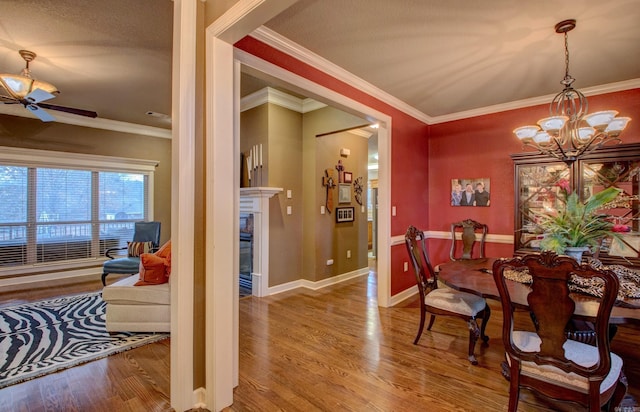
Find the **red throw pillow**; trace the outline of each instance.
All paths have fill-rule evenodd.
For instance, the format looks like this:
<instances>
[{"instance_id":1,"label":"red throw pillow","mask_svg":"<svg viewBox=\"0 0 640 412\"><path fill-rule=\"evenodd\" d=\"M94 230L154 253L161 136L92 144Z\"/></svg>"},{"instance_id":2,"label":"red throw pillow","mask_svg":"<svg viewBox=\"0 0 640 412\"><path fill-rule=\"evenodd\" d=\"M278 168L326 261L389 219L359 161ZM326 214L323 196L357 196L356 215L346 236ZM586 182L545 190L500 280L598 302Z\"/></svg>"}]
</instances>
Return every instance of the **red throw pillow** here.
<instances>
[{"instance_id":1,"label":"red throw pillow","mask_svg":"<svg viewBox=\"0 0 640 412\"><path fill-rule=\"evenodd\" d=\"M139 277L139 281L135 283L135 286L154 285L166 283L168 282L168 278L166 266L167 266L167 259L164 258L151 253L145 253L140 256Z\"/></svg>"}]
</instances>

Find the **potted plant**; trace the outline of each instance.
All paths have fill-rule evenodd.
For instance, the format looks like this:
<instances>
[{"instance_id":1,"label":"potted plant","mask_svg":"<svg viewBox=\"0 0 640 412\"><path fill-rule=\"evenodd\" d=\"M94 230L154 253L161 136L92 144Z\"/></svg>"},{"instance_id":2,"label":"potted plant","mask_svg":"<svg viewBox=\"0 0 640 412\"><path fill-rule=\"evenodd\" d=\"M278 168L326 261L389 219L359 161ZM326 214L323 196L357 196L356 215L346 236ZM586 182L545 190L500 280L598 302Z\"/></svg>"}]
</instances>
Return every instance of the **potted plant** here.
<instances>
[{"instance_id":1,"label":"potted plant","mask_svg":"<svg viewBox=\"0 0 640 412\"><path fill-rule=\"evenodd\" d=\"M568 254L580 262L583 251L596 249L604 237L620 238L618 231L614 231L614 225L609 216L600 212L603 207L614 200L623 191L612 186L591 196L582 204L577 193L573 192L569 194L569 181L563 180L558 183L560 191L564 196L565 207L553 213L538 213L538 225L544 233L544 238L540 243L540 250L552 250L559 254Z\"/></svg>"}]
</instances>

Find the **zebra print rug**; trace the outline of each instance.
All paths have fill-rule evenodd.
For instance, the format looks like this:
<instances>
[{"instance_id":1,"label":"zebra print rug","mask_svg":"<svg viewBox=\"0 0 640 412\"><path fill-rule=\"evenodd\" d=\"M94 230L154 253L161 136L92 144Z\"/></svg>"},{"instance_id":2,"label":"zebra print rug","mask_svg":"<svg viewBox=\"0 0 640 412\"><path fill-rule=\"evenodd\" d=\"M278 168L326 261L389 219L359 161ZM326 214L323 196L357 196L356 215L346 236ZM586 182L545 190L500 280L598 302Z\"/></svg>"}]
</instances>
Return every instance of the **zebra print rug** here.
<instances>
[{"instance_id":1,"label":"zebra print rug","mask_svg":"<svg viewBox=\"0 0 640 412\"><path fill-rule=\"evenodd\" d=\"M0 388L114 354L166 338L168 334L119 333L110 335L105 328L105 305L100 293L65 297L51 300L0 308Z\"/></svg>"}]
</instances>

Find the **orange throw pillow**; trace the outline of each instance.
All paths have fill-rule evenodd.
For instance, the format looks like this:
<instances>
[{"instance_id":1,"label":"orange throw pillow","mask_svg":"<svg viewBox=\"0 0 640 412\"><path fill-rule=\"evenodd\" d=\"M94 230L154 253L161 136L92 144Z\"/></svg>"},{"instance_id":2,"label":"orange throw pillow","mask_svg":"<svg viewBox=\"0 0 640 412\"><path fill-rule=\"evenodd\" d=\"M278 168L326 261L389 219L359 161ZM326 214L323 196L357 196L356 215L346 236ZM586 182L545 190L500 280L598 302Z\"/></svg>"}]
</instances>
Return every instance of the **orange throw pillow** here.
<instances>
[{"instance_id":1,"label":"orange throw pillow","mask_svg":"<svg viewBox=\"0 0 640 412\"><path fill-rule=\"evenodd\" d=\"M167 267L167 259L164 258L151 253L144 253L140 255L139 280L134 286L139 286L163 284L168 282Z\"/></svg>"},{"instance_id":2,"label":"orange throw pillow","mask_svg":"<svg viewBox=\"0 0 640 412\"><path fill-rule=\"evenodd\" d=\"M155 253L156 255L164 258L167 260L166 265L167 273L167 277L170 276L171 272L171 240L169 240L157 251Z\"/></svg>"}]
</instances>

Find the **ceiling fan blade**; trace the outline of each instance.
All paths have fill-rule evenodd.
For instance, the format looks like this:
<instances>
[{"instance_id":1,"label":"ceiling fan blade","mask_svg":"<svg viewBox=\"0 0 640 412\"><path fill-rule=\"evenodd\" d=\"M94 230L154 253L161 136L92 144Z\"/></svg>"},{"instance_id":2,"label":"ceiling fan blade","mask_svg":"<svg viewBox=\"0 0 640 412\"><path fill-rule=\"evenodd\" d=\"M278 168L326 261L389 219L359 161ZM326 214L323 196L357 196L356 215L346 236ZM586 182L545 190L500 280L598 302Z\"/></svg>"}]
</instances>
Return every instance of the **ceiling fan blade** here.
<instances>
[{"instance_id":1,"label":"ceiling fan blade","mask_svg":"<svg viewBox=\"0 0 640 412\"><path fill-rule=\"evenodd\" d=\"M30 105L25 105L25 107L41 120L44 122L48 122L53 121L56 119L54 117L34 104L28 104Z\"/></svg>"},{"instance_id":2,"label":"ceiling fan blade","mask_svg":"<svg viewBox=\"0 0 640 412\"><path fill-rule=\"evenodd\" d=\"M42 101L51 99L55 97L54 95L41 89L35 89L25 97L25 101L26 100L30 103L38 103Z\"/></svg>"},{"instance_id":3,"label":"ceiling fan blade","mask_svg":"<svg viewBox=\"0 0 640 412\"><path fill-rule=\"evenodd\" d=\"M0 95L0 101L5 104L15 104L20 103L20 102L13 98L5 96Z\"/></svg>"},{"instance_id":4,"label":"ceiling fan blade","mask_svg":"<svg viewBox=\"0 0 640 412\"><path fill-rule=\"evenodd\" d=\"M97 112L80 109L61 106L48 104L44 103L38 103L38 107L39 106L45 109L54 110L73 114L83 116L94 118L98 117Z\"/></svg>"}]
</instances>

